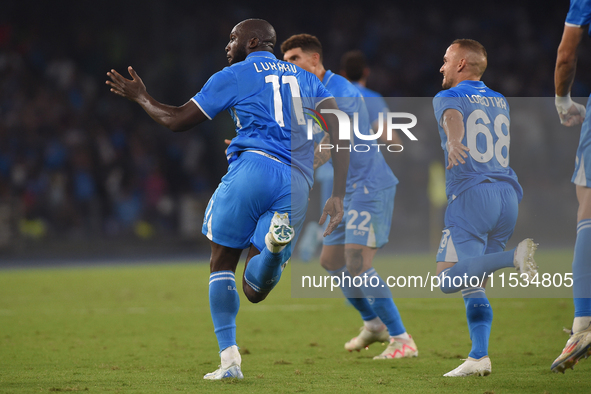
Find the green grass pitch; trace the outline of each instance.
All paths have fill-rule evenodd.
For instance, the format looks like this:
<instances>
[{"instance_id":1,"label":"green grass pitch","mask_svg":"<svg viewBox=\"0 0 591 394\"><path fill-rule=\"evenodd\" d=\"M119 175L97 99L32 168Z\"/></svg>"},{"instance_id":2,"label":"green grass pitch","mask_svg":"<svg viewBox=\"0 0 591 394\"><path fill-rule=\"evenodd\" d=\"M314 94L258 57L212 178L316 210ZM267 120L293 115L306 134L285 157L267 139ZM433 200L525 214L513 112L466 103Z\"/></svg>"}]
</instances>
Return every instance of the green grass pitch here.
<instances>
[{"instance_id":1,"label":"green grass pitch","mask_svg":"<svg viewBox=\"0 0 591 394\"><path fill-rule=\"evenodd\" d=\"M257 305L250 304L242 295L237 334L243 357L244 380L204 381L201 376L218 368L219 356L208 307L208 264L187 263L179 264L12 270L0 270L0 393L68 392L73 391L128 393L216 392L251 393L495 393L591 393L591 360L583 361L563 375L551 373L549 367L569 337L561 329L571 324L573 313L572 301L564 298L490 299L495 313L489 350L494 372L489 377L445 378L441 375L458 366L470 349L462 299L456 298L405 298L396 300L407 330L415 339L419 349L419 358L398 360L371 360L384 349L381 344L374 344L367 351L347 353L342 345L358 332L361 322L358 314L341 299L291 298L290 269L267 300ZM536 256L540 267L556 264L570 265L573 251L540 253ZM401 264L410 258L433 269L433 255L381 256L379 264Z\"/></svg>"}]
</instances>

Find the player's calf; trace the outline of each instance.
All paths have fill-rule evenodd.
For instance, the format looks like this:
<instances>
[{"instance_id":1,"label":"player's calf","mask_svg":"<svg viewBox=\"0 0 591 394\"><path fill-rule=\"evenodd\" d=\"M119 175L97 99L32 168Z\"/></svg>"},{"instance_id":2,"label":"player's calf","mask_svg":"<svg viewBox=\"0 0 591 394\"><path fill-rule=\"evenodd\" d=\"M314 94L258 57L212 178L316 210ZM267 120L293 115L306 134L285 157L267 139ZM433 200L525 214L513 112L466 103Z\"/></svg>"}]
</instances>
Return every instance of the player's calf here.
<instances>
[{"instance_id":1,"label":"player's calf","mask_svg":"<svg viewBox=\"0 0 591 394\"><path fill-rule=\"evenodd\" d=\"M263 301L278 282L291 254L291 249L286 247L292 240L295 234L294 228L290 225L288 213L281 214L275 212L270 224L269 230L265 237L265 248L262 249L259 254L252 256L247 262L243 277L243 290L250 302L255 303Z\"/></svg>"},{"instance_id":2,"label":"player's calf","mask_svg":"<svg viewBox=\"0 0 591 394\"><path fill-rule=\"evenodd\" d=\"M248 300L252 303L258 303L262 301L266 298L269 293L270 292L258 292L253 289L248 283L244 277L243 278L243 291Z\"/></svg>"}]
</instances>

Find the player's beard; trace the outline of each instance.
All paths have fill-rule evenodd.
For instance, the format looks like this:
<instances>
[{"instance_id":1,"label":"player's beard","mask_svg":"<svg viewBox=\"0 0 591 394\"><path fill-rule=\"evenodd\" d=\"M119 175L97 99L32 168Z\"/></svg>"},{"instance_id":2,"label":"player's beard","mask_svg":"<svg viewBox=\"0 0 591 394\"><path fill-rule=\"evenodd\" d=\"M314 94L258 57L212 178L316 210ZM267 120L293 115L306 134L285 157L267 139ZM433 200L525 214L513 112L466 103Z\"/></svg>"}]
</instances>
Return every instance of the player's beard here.
<instances>
[{"instance_id":1,"label":"player's beard","mask_svg":"<svg viewBox=\"0 0 591 394\"><path fill-rule=\"evenodd\" d=\"M234 64L245 60L247 56L246 50L246 46L241 46L237 48L236 48L235 52L232 55L231 63L229 64Z\"/></svg>"},{"instance_id":2,"label":"player's beard","mask_svg":"<svg viewBox=\"0 0 591 394\"><path fill-rule=\"evenodd\" d=\"M444 89L448 89L452 87L452 84L450 80L444 75L444 77L442 83L442 88Z\"/></svg>"}]
</instances>

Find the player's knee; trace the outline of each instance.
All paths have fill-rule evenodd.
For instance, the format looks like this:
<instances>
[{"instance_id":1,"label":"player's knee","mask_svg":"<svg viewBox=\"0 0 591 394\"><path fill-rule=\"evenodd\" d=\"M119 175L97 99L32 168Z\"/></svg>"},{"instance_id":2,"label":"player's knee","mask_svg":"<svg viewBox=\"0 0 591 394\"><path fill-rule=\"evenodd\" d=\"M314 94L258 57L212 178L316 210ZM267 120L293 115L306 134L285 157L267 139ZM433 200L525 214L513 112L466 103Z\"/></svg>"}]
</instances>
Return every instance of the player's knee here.
<instances>
[{"instance_id":1,"label":"player's knee","mask_svg":"<svg viewBox=\"0 0 591 394\"><path fill-rule=\"evenodd\" d=\"M326 257L321 254L320 259L320 265L326 270L332 270L332 261L328 258Z\"/></svg>"},{"instance_id":2,"label":"player's knee","mask_svg":"<svg viewBox=\"0 0 591 394\"><path fill-rule=\"evenodd\" d=\"M364 272L371 268L371 262L364 261L362 249L345 249L345 262L348 270L352 276L359 276Z\"/></svg>"}]
</instances>

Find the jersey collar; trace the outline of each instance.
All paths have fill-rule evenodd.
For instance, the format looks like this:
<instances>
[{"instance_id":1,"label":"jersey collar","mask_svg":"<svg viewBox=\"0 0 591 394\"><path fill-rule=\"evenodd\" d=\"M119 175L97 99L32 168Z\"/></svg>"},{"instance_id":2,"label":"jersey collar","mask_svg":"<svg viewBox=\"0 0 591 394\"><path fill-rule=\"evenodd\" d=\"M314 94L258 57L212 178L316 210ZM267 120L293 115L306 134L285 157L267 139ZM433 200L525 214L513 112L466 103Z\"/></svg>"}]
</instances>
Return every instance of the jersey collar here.
<instances>
[{"instance_id":1,"label":"jersey collar","mask_svg":"<svg viewBox=\"0 0 591 394\"><path fill-rule=\"evenodd\" d=\"M277 59L275 55L273 53L265 51L255 51L257 52L253 52L248 55L247 54L247 59L253 57L262 57L272 59Z\"/></svg>"},{"instance_id":2,"label":"jersey collar","mask_svg":"<svg viewBox=\"0 0 591 394\"><path fill-rule=\"evenodd\" d=\"M330 70L326 70L325 73L324 77L322 82L324 86L326 86L330 80L334 75L334 73Z\"/></svg>"},{"instance_id":3,"label":"jersey collar","mask_svg":"<svg viewBox=\"0 0 591 394\"><path fill-rule=\"evenodd\" d=\"M456 85L457 86L465 85L477 88L480 87L486 87L486 85L481 81L468 80L464 80Z\"/></svg>"}]
</instances>

